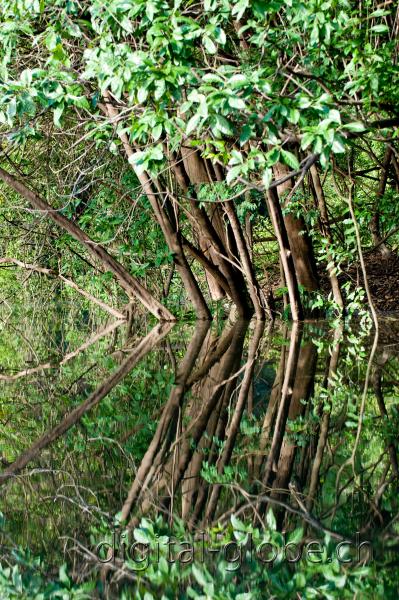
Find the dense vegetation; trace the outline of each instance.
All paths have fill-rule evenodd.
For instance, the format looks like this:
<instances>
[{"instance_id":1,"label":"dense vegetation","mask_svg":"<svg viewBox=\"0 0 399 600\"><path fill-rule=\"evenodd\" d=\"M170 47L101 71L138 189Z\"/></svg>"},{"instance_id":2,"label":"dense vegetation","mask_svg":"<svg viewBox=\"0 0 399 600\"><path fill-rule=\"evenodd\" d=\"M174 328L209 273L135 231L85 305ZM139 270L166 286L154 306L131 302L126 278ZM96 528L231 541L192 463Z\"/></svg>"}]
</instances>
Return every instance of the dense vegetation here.
<instances>
[{"instance_id":1,"label":"dense vegetation","mask_svg":"<svg viewBox=\"0 0 399 600\"><path fill-rule=\"evenodd\" d=\"M199 319L210 317L209 302L230 299L242 316L254 313L260 318L279 309L273 296L284 294L296 321L320 304L319 291L330 296L332 308L341 311L347 302L346 273L363 248L372 258L389 256L397 238L398 151L395 146L398 123L398 21L395 3L351 2L345 0L231 3L215 0L205 3L152 1L4 1L1 8L1 59L0 114L2 125L2 163L0 179L35 210L28 216L15 218L21 201L7 192L3 215L11 233L26 224L34 247L15 248L39 268L37 249L44 242L37 228L44 227L44 215L58 225L46 263L58 261L61 271L71 267L59 255L77 240L99 269L113 275L125 291L161 319L173 319L181 302L186 312L190 305Z\"/></svg>"},{"instance_id":2,"label":"dense vegetation","mask_svg":"<svg viewBox=\"0 0 399 600\"><path fill-rule=\"evenodd\" d=\"M0 5L0 345L1 423L0 598L164 597L227 598L284 598L397 598L398 478L398 321L385 313L399 309L399 9L393 0L207 0L201 2L174 0L1 0ZM268 569L256 560L231 573L221 555L180 568L165 559L138 576L126 556L106 570L92 551L97 543L109 539L111 528L144 545L163 535L193 540L201 529L220 544L256 538L282 547L288 538L301 546L318 538L331 553L344 539L372 539L375 561L331 562L326 549L320 564L275 562ZM327 318L327 323L301 323L308 318Z\"/></svg>"}]
</instances>

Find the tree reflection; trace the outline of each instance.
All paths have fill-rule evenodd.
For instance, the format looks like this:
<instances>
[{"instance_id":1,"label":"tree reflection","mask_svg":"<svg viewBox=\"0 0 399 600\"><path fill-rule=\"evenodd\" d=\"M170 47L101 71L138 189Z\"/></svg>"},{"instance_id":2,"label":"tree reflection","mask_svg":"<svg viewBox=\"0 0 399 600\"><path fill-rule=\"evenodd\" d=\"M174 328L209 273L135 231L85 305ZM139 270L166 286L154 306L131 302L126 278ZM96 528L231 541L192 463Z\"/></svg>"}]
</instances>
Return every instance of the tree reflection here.
<instances>
[{"instance_id":1,"label":"tree reflection","mask_svg":"<svg viewBox=\"0 0 399 600\"><path fill-rule=\"evenodd\" d=\"M118 513L118 529L132 531L144 515L151 519L161 514L170 522L179 517L190 532L227 524L232 514L261 528L266 527L268 510L273 509L279 531L289 531L301 524L308 539L328 533L335 540L352 539L356 532L377 544L396 543L398 465L397 442L398 336L394 325L381 323L379 342L368 369L372 336L355 325L341 324L330 329L327 323L315 322L300 324L250 322L238 319L233 312L226 320L181 326L158 326L143 337L136 333L117 350L113 326L102 327L75 350L61 356L57 373L62 378L62 365L72 364L108 333L114 337L107 348L118 365L86 398L63 415L2 470L3 492L11 490L10 499L29 488L36 501L29 516L32 523L41 518L40 496L83 507L94 522L101 513L111 524L113 516ZM116 450L111 461L103 430L99 429L97 449L67 485L67 476L60 482L59 474L66 464L77 466L71 454L61 452L62 445L73 444L83 420L90 418L94 426L101 413L93 413L106 396L110 397L128 376L138 386L143 376L150 378L161 396L167 390L166 401L151 407L145 394L141 400L146 416L141 421L121 420L117 435L111 440ZM17 368L15 374L2 376L5 385L22 387L37 372ZM52 446L53 450L43 469L31 477L25 467L42 465L41 455ZM80 544L89 545L83 519L72 535ZM68 529L72 513L60 511L54 521ZM138 462L134 450L138 437L146 442ZM82 495L83 486L97 502L95 510ZM57 367L56 363L43 363L38 367L45 374ZM173 381L171 385L156 379L164 370ZM367 372L370 378L360 419Z\"/></svg>"}]
</instances>

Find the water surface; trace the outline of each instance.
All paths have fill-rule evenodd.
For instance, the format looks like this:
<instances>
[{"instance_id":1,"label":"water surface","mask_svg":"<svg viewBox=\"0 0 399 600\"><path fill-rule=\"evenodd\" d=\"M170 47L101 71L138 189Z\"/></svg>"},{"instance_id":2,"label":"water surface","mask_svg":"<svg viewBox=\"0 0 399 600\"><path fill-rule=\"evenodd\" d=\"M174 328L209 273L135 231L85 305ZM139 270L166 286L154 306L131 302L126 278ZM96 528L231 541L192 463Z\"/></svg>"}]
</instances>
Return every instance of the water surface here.
<instances>
[{"instance_id":1,"label":"water surface","mask_svg":"<svg viewBox=\"0 0 399 600\"><path fill-rule=\"evenodd\" d=\"M90 567L90 555L106 531L114 531L118 521L133 527L145 516L152 519L161 514L166 521L182 518L188 532L229 523L232 514L261 527L271 506L281 532L301 523L310 539L327 534L337 540L354 539L371 540L376 551L390 547L397 539L398 489L399 319L392 315L380 318L378 339L366 320L346 323L315 321L302 324L245 322L226 318L211 323L178 323L173 327L156 325L143 321L117 322L73 295L36 306L32 304L2 304L0 355L1 359L0 452L2 464L0 510L6 520L2 534L3 555L26 546L56 566L67 559L81 577Z\"/></svg>"}]
</instances>

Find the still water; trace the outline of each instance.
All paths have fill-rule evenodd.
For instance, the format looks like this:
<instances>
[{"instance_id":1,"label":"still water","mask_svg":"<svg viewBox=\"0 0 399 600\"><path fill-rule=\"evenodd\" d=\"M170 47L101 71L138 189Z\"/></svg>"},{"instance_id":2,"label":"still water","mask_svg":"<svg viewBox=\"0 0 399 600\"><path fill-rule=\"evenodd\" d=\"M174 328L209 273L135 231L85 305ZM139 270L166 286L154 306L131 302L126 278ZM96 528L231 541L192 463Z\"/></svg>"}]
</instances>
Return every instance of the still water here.
<instances>
[{"instance_id":1,"label":"still water","mask_svg":"<svg viewBox=\"0 0 399 600\"><path fill-rule=\"evenodd\" d=\"M2 309L0 355L0 427L2 555L27 546L33 555L44 555L51 566L67 561L79 576L90 570L98 544L121 523L134 528L144 516L151 520L160 515L167 523L181 519L187 531L195 532L229 523L232 515L261 527L270 507L279 532L301 523L305 536L370 541L374 553L395 543L398 533L398 476L397 433L399 422L399 317L381 314L378 335L366 319L346 322L264 323L237 321L231 315L211 323L158 325L131 317L129 323L117 321L71 297L66 300Z\"/></svg>"}]
</instances>

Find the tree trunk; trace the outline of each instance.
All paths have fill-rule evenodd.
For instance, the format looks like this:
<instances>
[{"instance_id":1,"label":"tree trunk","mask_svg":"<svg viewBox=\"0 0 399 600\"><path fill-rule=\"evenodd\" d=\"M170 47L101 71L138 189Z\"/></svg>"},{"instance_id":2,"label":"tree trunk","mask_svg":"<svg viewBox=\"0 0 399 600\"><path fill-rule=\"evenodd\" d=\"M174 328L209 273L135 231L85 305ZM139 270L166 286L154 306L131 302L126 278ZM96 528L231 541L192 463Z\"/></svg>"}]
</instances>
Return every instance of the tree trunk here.
<instances>
[{"instance_id":1,"label":"tree trunk","mask_svg":"<svg viewBox=\"0 0 399 600\"><path fill-rule=\"evenodd\" d=\"M253 267L241 226L236 214L234 207L231 202L225 202L224 207L230 221L238 250L243 270L248 287L250 297L254 307L257 319L264 320L265 316L265 312L262 304L260 290L253 269Z\"/></svg>"},{"instance_id":2,"label":"tree trunk","mask_svg":"<svg viewBox=\"0 0 399 600\"><path fill-rule=\"evenodd\" d=\"M312 510L316 492L320 482L320 471L328 438L330 419L332 406L327 406L323 411L321 418L320 432L315 456L313 460L308 493L306 504L308 511ZM342 324L335 331L333 349L329 361L328 371L322 387L329 389L333 388L338 365L340 349L340 340L342 333Z\"/></svg>"},{"instance_id":3,"label":"tree trunk","mask_svg":"<svg viewBox=\"0 0 399 600\"><path fill-rule=\"evenodd\" d=\"M211 320L211 315L198 284L191 270L184 252L178 231L173 226L159 198L159 193L163 191L159 183L156 179L152 179L145 171L141 172L134 165L131 160L135 153L128 139L126 133L120 132L119 135L127 157L150 203L157 221L162 230L166 242L171 252L173 253L177 271L182 279L186 292L192 303L198 319L207 320ZM118 117L118 110L111 104L109 95L106 92L105 97L106 103L103 109L113 121Z\"/></svg>"},{"instance_id":4,"label":"tree trunk","mask_svg":"<svg viewBox=\"0 0 399 600\"><path fill-rule=\"evenodd\" d=\"M303 217L297 217L291 214L285 214L284 219L290 247L293 257L298 283L308 291L315 291L319 289L319 284L312 244L308 234L305 222ZM282 178L288 174L289 170L287 166L279 163L275 167L275 175L276 179ZM280 199L283 194L292 190L292 180L288 180L276 188ZM286 206L284 200L282 205Z\"/></svg>"},{"instance_id":5,"label":"tree trunk","mask_svg":"<svg viewBox=\"0 0 399 600\"><path fill-rule=\"evenodd\" d=\"M268 208L270 217L279 246L280 256L283 268L285 280L287 286L290 305L291 315L293 321L298 321L303 319L303 311L298 286L295 268L283 216L276 190L271 188L267 191Z\"/></svg>"},{"instance_id":6,"label":"tree trunk","mask_svg":"<svg viewBox=\"0 0 399 600\"><path fill-rule=\"evenodd\" d=\"M209 245L209 259L213 260L215 265L227 281L229 288L227 292L235 304L241 317L248 317L252 315L253 309L249 304L246 292L245 280L240 270L235 267L233 262L238 259L234 250L235 242L233 246L228 243L229 233L225 231L222 217L220 216L221 204L212 204L208 210L209 214L200 206L196 197L195 190L190 191L190 204L191 214L198 237L202 237ZM175 174L178 184L182 189L184 193L188 193L189 185L195 186L197 180L191 181L187 173L178 161L174 159L172 168ZM205 169L200 172L204 176ZM198 174L198 167L194 171ZM196 165L199 161L197 156ZM191 167L191 172L195 169ZM207 184L210 181L208 177Z\"/></svg>"},{"instance_id":7,"label":"tree trunk","mask_svg":"<svg viewBox=\"0 0 399 600\"><path fill-rule=\"evenodd\" d=\"M317 355L317 349L313 342L308 342L300 348L297 369L293 389L294 389L288 413L288 420L293 421L303 414L314 387L314 380L316 371ZM273 489L271 497L281 499L287 489L292 474L297 448L297 444L288 440L285 436L280 452L277 468L277 472L276 477L273 483ZM285 431L286 436L289 431Z\"/></svg>"},{"instance_id":8,"label":"tree trunk","mask_svg":"<svg viewBox=\"0 0 399 600\"><path fill-rule=\"evenodd\" d=\"M256 357L264 329L264 323L258 320L251 340L249 346L247 361L237 401L233 411L232 412L225 436L225 441L223 450L217 462L217 470L219 474L223 474L224 468L229 464L234 448L234 446L244 410L248 400L248 394L251 386L255 364ZM207 506L206 519L210 519L216 510L217 504L221 490L220 485L215 484L213 487Z\"/></svg>"},{"instance_id":9,"label":"tree trunk","mask_svg":"<svg viewBox=\"0 0 399 600\"><path fill-rule=\"evenodd\" d=\"M138 499L142 492L149 486L153 470L159 464L168 448L164 443L167 438L171 425L175 420L185 393L188 379L197 359L209 328L209 323L201 321L197 323L195 332L185 354L178 368L174 385L170 393L169 397L157 426L156 431L150 443L138 469L134 480L122 508L122 519L127 521L133 505Z\"/></svg>"},{"instance_id":10,"label":"tree trunk","mask_svg":"<svg viewBox=\"0 0 399 600\"><path fill-rule=\"evenodd\" d=\"M270 451L266 461L265 470L263 477L264 484L268 486L270 484L271 474L275 467L276 462L278 458L283 440L290 405L294 389L294 383L297 372L298 363L302 334L297 323L293 323L291 333L289 352L287 357L286 370L281 392L281 397L274 426L274 431L271 443Z\"/></svg>"}]
</instances>

